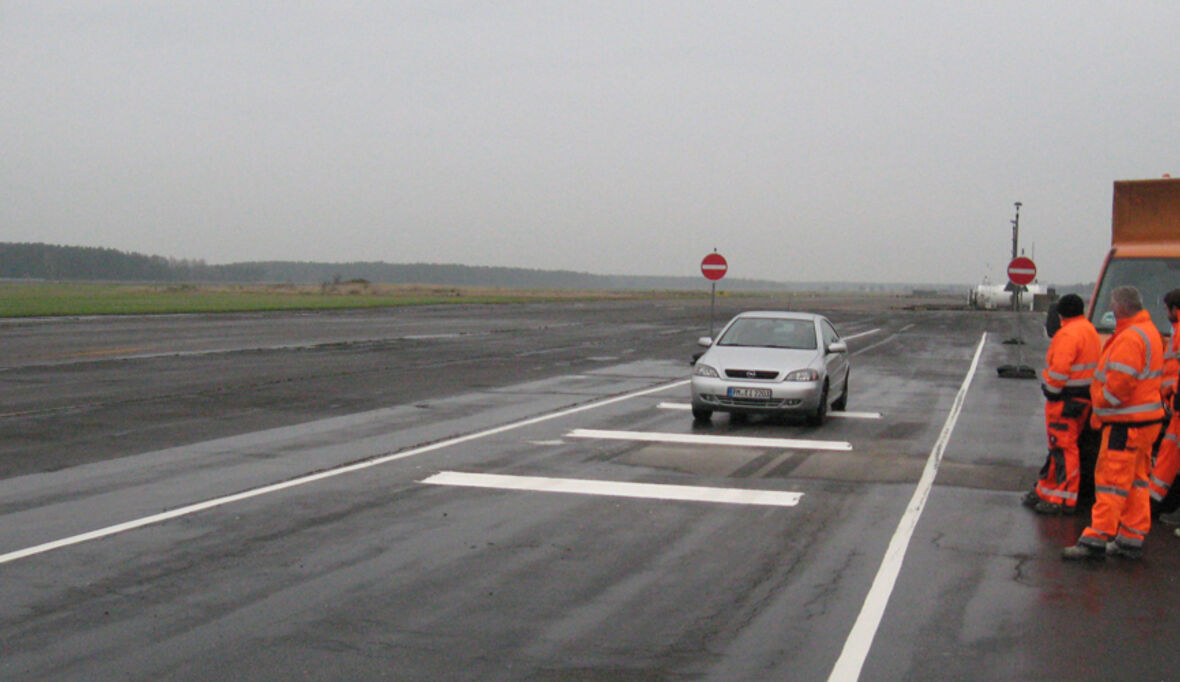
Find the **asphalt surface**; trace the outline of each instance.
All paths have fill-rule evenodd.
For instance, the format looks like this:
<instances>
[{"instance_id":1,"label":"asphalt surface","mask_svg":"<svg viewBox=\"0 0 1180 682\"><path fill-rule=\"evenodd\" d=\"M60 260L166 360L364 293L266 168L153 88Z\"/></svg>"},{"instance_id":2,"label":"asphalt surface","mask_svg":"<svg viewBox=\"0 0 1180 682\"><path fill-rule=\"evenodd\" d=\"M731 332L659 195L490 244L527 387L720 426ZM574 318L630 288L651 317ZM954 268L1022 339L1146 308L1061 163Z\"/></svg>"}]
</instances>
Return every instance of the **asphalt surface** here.
<instances>
[{"instance_id":1,"label":"asphalt surface","mask_svg":"<svg viewBox=\"0 0 1180 682\"><path fill-rule=\"evenodd\" d=\"M787 307L827 313L848 340L853 368L848 413L817 427L789 421L691 423L686 382L696 338L708 333L708 300L439 307L336 313L0 321L0 679L466 679L477 680L1170 679L1180 622L1173 608L1180 544L1166 526L1153 527L1143 561L1062 562L1058 554L1084 527L1081 518L1036 516L1018 504L1044 458L1038 383L998 377L1003 364L1040 365L1046 345L1039 315L904 308L906 301L723 299L717 323L741 309ZM722 501L666 499L671 493L721 497ZM568 482L595 489L558 492Z\"/></svg>"}]
</instances>

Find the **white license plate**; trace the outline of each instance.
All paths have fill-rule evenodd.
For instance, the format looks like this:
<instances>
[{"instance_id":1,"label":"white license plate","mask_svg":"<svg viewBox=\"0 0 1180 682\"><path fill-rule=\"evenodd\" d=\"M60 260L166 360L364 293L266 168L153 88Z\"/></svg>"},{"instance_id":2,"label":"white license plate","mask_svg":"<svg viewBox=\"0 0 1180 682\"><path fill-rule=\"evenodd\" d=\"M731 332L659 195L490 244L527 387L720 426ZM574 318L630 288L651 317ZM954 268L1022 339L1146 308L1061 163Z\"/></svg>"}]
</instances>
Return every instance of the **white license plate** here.
<instances>
[{"instance_id":1,"label":"white license plate","mask_svg":"<svg viewBox=\"0 0 1180 682\"><path fill-rule=\"evenodd\" d=\"M728 388L728 397L732 398L747 399L759 399L766 400L771 398L773 392L769 389L747 388Z\"/></svg>"}]
</instances>

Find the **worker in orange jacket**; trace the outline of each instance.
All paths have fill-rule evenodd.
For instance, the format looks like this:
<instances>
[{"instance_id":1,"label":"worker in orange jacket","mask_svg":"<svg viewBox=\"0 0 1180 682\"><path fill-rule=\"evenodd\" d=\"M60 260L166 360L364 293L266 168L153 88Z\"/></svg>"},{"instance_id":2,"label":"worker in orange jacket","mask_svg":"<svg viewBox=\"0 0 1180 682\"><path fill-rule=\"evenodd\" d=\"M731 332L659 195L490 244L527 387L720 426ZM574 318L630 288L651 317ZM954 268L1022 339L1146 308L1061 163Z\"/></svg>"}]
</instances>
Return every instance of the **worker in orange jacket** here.
<instances>
[{"instance_id":1,"label":"worker in orange jacket","mask_svg":"<svg viewBox=\"0 0 1180 682\"><path fill-rule=\"evenodd\" d=\"M1080 476L1080 464L1078 440L1090 416L1090 388L1101 350L1101 341L1092 323L1084 317L1084 303L1077 294L1067 294L1057 304L1060 326L1053 336L1046 357L1046 366L1042 374L1042 390L1047 400L1044 410L1048 448L1046 459L1034 488L1022 501L1041 514L1074 514L1077 505Z\"/></svg>"},{"instance_id":2,"label":"worker in orange jacket","mask_svg":"<svg viewBox=\"0 0 1180 682\"><path fill-rule=\"evenodd\" d=\"M1076 544L1063 550L1064 559L1104 558L1107 554L1139 559L1151 522L1150 497L1148 483L1153 445L1160 432L1165 412L1160 396L1162 382L1164 349L1162 340L1142 302L1139 292L1134 287L1122 286L1112 292L1111 308L1116 319L1115 333L1105 343L1090 389L1092 405L1092 426L1101 429L1101 444L1095 472L1095 502L1092 508L1090 525L1083 531Z\"/></svg>"},{"instance_id":3,"label":"worker in orange jacket","mask_svg":"<svg viewBox=\"0 0 1180 682\"><path fill-rule=\"evenodd\" d=\"M1174 289L1165 295L1163 301L1166 307L1169 321L1172 325L1172 336L1165 358L1161 395L1164 405L1172 405L1172 414L1165 431L1165 435L1160 444L1149 480L1149 487L1152 501L1158 503L1166 497L1180 467L1180 412L1177 408L1178 398L1177 388L1180 375L1180 328L1180 289ZM1160 515L1161 520L1174 525L1180 524L1180 510L1171 514Z\"/></svg>"}]
</instances>

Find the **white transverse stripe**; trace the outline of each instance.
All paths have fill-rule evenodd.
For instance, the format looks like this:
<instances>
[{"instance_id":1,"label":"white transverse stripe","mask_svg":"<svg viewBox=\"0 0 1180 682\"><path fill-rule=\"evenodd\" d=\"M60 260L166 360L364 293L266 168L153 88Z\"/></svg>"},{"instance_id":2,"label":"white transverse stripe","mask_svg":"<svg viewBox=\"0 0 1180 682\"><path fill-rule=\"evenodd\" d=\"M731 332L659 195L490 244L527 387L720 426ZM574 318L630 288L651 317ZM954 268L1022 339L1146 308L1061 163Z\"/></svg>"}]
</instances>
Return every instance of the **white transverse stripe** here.
<instances>
[{"instance_id":1,"label":"white transverse stripe","mask_svg":"<svg viewBox=\"0 0 1180 682\"><path fill-rule=\"evenodd\" d=\"M909 543L931 491L943 454L951 436L978 365L987 334L983 333L966 376L962 383L940 435L930 454L917 487L889 544L880 567L856 621L829 678L829 682L846 682L858 679L899 573Z\"/></svg>"},{"instance_id":2,"label":"white transverse stripe","mask_svg":"<svg viewBox=\"0 0 1180 682\"><path fill-rule=\"evenodd\" d=\"M400 452L380 456L372 459L223 497L178 508L173 510L49 542L0 555L0 565L9 562L87 541L101 538L224 505L338 476L505 432L609 405L633 398L687 385L690 380L679 380L673 382L569 408Z\"/></svg>"},{"instance_id":3,"label":"white transverse stripe","mask_svg":"<svg viewBox=\"0 0 1180 682\"><path fill-rule=\"evenodd\" d=\"M544 492L550 492L650 499L772 506L796 506L803 493L774 491L673 485L601 481L594 480L447 472L441 472L422 481L427 484Z\"/></svg>"},{"instance_id":4,"label":"white transverse stripe","mask_svg":"<svg viewBox=\"0 0 1180 682\"><path fill-rule=\"evenodd\" d=\"M567 437L594 439L605 439L704 445L724 445L728 446L848 451L853 449L851 444L845 441L831 441L769 438L642 432L618 431L585 429L575 429L569 433Z\"/></svg>"}]
</instances>

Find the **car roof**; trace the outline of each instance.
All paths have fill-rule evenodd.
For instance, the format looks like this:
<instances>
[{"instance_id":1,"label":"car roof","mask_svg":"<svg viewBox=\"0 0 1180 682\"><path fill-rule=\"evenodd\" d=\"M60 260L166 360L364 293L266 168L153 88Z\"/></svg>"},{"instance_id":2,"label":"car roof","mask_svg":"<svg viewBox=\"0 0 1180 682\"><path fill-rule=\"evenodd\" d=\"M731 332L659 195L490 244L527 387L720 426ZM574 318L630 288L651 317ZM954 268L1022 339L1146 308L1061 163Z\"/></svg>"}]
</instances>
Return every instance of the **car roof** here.
<instances>
[{"instance_id":1,"label":"car roof","mask_svg":"<svg viewBox=\"0 0 1180 682\"><path fill-rule=\"evenodd\" d=\"M784 311L758 310L754 311L747 311L740 313L734 317L749 318L782 319L818 320L827 319L823 316L818 314L804 312Z\"/></svg>"}]
</instances>

